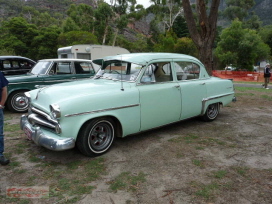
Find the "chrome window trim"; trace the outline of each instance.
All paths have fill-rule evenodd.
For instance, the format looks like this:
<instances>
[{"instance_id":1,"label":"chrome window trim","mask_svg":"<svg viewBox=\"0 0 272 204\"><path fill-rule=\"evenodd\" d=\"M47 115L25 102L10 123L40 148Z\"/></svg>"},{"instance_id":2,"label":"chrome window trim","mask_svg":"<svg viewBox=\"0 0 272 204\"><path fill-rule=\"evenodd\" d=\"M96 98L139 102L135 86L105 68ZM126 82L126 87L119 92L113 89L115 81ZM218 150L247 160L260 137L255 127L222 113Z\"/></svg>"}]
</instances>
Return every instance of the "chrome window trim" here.
<instances>
[{"instance_id":1,"label":"chrome window trim","mask_svg":"<svg viewBox=\"0 0 272 204\"><path fill-rule=\"evenodd\" d=\"M99 113L108 111L122 109L129 108L133 107L140 106L140 104L133 104L135 105L130 105L118 107L105 109L100 110L90 111L80 113L70 114L65 115L65 117L70 117L82 115L91 114Z\"/></svg>"}]
</instances>

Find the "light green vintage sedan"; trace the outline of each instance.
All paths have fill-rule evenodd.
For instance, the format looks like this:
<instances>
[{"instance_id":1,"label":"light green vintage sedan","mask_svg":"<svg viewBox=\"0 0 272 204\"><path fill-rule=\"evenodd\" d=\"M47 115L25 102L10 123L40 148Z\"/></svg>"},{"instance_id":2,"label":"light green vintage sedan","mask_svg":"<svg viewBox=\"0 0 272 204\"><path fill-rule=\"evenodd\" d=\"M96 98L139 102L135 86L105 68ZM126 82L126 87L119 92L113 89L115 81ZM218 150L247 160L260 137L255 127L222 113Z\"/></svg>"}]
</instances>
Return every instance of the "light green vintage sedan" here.
<instances>
[{"instance_id":1,"label":"light green vintage sedan","mask_svg":"<svg viewBox=\"0 0 272 204\"><path fill-rule=\"evenodd\" d=\"M195 58L187 55L166 53L137 53L112 56L92 61L102 67L92 79L59 84L26 92L30 105L28 114L21 117L21 128L29 138L37 144L49 149L59 151L77 147L84 155L93 156L103 154L111 147L115 137L123 137L190 118L199 116L205 121L213 121L218 115L221 106L225 106L235 100L233 84L231 80L226 80L209 76L201 62Z\"/></svg>"}]
</instances>

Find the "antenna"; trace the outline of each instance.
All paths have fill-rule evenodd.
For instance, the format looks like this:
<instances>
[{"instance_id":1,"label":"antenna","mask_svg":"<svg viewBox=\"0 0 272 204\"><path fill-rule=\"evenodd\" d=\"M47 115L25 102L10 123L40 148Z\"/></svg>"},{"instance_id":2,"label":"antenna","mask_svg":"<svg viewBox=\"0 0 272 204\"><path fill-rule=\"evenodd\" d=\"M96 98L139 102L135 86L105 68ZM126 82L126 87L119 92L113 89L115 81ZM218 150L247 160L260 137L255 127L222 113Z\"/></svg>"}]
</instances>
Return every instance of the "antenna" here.
<instances>
[{"instance_id":1,"label":"antenna","mask_svg":"<svg viewBox=\"0 0 272 204\"><path fill-rule=\"evenodd\" d=\"M121 91L124 91L123 84L122 71L123 71L122 68L122 54L121 56Z\"/></svg>"}]
</instances>

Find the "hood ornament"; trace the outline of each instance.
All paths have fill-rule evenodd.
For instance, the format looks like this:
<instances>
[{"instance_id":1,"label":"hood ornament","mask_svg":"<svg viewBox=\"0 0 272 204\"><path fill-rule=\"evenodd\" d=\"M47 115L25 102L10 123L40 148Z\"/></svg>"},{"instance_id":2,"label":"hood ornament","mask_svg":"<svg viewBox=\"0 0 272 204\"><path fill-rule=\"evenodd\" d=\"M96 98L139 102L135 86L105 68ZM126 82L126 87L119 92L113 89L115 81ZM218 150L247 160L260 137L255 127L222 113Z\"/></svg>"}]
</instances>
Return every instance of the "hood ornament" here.
<instances>
[{"instance_id":1,"label":"hood ornament","mask_svg":"<svg viewBox=\"0 0 272 204\"><path fill-rule=\"evenodd\" d=\"M35 98L37 101L39 93L43 90L51 86L45 86L41 88L39 88L39 92L38 90L36 97Z\"/></svg>"}]
</instances>

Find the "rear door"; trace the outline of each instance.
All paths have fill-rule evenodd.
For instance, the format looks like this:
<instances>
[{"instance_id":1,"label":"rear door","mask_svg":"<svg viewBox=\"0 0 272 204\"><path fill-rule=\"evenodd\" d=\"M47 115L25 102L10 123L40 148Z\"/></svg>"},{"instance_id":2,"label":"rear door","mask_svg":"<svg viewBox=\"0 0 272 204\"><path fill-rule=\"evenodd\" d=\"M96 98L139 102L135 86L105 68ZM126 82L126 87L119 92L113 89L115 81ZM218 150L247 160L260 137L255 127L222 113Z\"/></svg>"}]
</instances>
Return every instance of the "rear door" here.
<instances>
[{"instance_id":1,"label":"rear door","mask_svg":"<svg viewBox=\"0 0 272 204\"><path fill-rule=\"evenodd\" d=\"M200 115L202 111L202 102L204 98L206 98L207 94L206 87L206 79L202 79L198 76L201 76L200 71L200 67L198 64L188 61L177 61L177 59L174 63L175 70L178 82L180 86L181 100L182 107L181 108L181 114L180 119L184 119Z\"/></svg>"}]
</instances>

